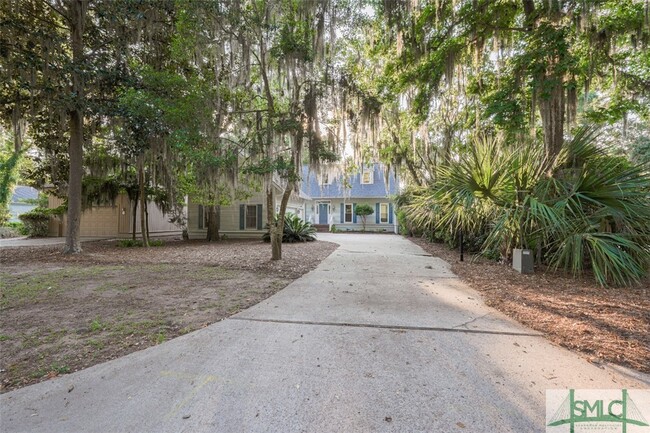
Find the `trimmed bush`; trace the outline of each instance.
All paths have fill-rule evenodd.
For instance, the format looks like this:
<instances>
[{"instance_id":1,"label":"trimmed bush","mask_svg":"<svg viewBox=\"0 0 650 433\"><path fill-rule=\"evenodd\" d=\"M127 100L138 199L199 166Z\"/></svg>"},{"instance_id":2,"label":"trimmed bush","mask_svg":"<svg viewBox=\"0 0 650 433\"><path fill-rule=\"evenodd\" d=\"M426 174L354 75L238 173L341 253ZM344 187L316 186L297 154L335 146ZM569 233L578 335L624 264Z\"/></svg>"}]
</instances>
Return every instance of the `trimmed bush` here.
<instances>
[{"instance_id":1,"label":"trimmed bush","mask_svg":"<svg viewBox=\"0 0 650 433\"><path fill-rule=\"evenodd\" d=\"M361 217L363 230L364 231L366 230L367 216L373 214L375 210L374 209L373 207L367 204L360 204L356 206L355 210L355 214L360 217Z\"/></svg>"},{"instance_id":2,"label":"trimmed bush","mask_svg":"<svg viewBox=\"0 0 650 433\"><path fill-rule=\"evenodd\" d=\"M2 204L0 204L0 226L4 226L8 223L11 216L7 206Z\"/></svg>"},{"instance_id":3,"label":"trimmed bush","mask_svg":"<svg viewBox=\"0 0 650 433\"><path fill-rule=\"evenodd\" d=\"M36 208L31 211L20 215L19 218L23 223L26 234L30 237L46 237L49 232L49 224L51 213L46 209Z\"/></svg>"},{"instance_id":4,"label":"trimmed bush","mask_svg":"<svg viewBox=\"0 0 650 433\"><path fill-rule=\"evenodd\" d=\"M25 236L29 234L28 233L26 229L24 224L21 222L8 222L1 226L7 230L7 232L12 232L16 234L17 235L21 235Z\"/></svg>"}]
</instances>

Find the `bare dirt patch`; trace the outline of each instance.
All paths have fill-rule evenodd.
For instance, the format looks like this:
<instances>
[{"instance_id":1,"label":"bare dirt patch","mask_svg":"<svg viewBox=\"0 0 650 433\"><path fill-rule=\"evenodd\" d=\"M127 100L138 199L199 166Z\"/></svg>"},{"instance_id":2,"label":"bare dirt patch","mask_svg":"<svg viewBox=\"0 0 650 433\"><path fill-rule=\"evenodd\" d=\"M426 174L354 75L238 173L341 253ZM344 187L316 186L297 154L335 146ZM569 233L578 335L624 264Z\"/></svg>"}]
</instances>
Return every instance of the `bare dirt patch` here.
<instances>
[{"instance_id":1,"label":"bare dirt patch","mask_svg":"<svg viewBox=\"0 0 650 433\"><path fill-rule=\"evenodd\" d=\"M558 272L538 268L533 275L522 275L508 266L466 255L465 261L459 262L459 252L450 250L444 245L431 243L423 239L408 238L426 251L449 262L452 266L452 271L482 295L487 305L491 306L529 327L545 334L547 338L555 343L583 354L593 363L607 362L624 366L650 374L650 285L648 281L634 288L600 288L590 276L576 279Z\"/></svg>"},{"instance_id":2,"label":"bare dirt patch","mask_svg":"<svg viewBox=\"0 0 650 433\"><path fill-rule=\"evenodd\" d=\"M334 250L338 245L321 241L297 244L283 244L283 261L270 261L270 246L259 241L240 241L233 240L218 243L167 241L165 246L146 249L117 247L114 242L100 242L84 243L84 254L77 256L62 256L59 246L43 247L0 248L0 390L4 392L59 375L71 372L151 346L223 319L255 304L277 292L294 279L311 270Z\"/></svg>"}]
</instances>

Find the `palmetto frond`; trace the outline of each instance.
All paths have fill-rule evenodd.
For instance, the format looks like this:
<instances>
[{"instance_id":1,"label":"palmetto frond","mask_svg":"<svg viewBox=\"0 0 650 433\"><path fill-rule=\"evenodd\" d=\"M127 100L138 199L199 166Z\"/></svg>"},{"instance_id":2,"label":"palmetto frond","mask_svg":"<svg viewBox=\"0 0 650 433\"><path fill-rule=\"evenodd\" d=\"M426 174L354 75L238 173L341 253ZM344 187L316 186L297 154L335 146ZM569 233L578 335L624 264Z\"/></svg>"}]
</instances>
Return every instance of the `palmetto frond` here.
<instances>
[{"instance_id":1,"label":"palmetto frond","mask_svg":"<svg viewBox=\"0 0 650 433\"><path fill-rule=\"evenodd\" d=\"M650 260L650 178L646 167L631 165L627 160L609 155L595 144L599 135L596 129L587 127L579 130L554 160L547 159L542 146L523 146L509 147L496 138L485 136L475 138L468 152L438 170L435 186L415 191L402 208L414 224L430 230L462 230L471 235L487 230L483 249L507 251L516 245L543 248L548 265L578 274L590 267L601 286L611 283L623 285L639 281L648 271Z\"/></svg>"}]
</instances>

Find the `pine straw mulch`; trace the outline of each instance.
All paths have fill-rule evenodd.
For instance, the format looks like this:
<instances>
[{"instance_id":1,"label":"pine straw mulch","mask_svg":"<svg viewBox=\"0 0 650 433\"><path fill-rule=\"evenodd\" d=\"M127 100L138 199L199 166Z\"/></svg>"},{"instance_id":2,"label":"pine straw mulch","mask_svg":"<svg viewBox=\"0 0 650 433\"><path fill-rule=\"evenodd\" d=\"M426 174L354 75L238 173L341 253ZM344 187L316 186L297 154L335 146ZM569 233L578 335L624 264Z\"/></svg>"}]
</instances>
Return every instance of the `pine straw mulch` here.
<instances>
[{"instance_id":1,"label":"pine straw mulch","mask_svg":"<svg viewBox=\"0 0 650 433\"><path fill-rule=\"evenodd\" d=\"M134 247L126 248L117 246L115 240L82 242L83 254L75 255L62 255L63 245L57 245L26 247L0 247L0 265L19 265L25 263L43 263L61 265L81 264L94 265L127 265L160 264L212 266L218 266L226 268L270 273L276 276L295 279L314 268L339 245L321 241L316 242L283 244L281 261L270 261L271 251L270 244L256 239L230 239L212 243L201 240L192 240L186 241L176 238L161 238L165 246L148 248Z\"/></svg>"},{"instance_id":2,"label":"pine straw mulch","mask_svg":"<svg viewBox=\"0 0 650 433\"><path fill-rule=\"evenodd\" d=\"M459 252L441 244L431 243L423 239L408 238L426 251L449 262L452 266L452 271L473 288L481 293L487 304L531 328L544 333L549 340L564 347L584 354L590 362L598 364L604 362L631 368L644 373L650 373L650 280L631 288L602 288L588 275L575 279L562 273L536 267L535 274L522 275L510 267L466 254L463 262L459 262Z\"/></svg>"}]
</instances>

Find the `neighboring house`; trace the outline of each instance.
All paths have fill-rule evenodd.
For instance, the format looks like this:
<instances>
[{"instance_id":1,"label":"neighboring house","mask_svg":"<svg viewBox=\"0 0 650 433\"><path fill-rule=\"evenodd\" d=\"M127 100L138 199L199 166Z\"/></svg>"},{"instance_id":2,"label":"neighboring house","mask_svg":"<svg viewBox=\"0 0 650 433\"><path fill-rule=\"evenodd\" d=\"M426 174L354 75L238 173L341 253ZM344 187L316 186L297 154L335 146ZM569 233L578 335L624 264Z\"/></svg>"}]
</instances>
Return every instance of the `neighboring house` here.
<instances>
[{"instance_id":1,"label":"neighboring house","mask_svg":"<svg viewBox=\"0 0 650 433\"><path fill-rule=\"evenodd\" d=\"M93 206L83 211L81 217L80 236L88 237L127 238L131 236L133 220L132 204L126 194L119 194L113 205ZM153 236L180 235L181 231L179 227L169 221L169 217L162 212L153 202L149 202L147 207L148 215L149 233ZM62 218L51 218L49 230L49 236L65 236L67 223L65 214ZM48 208L55 208L64 203L62 199L50 195L48 202ZM136 219L136 234L141 234L140 227L140 209L138 205Z\"/></svg>"},{"instance_id":2,"label":"neighboring house","mask_svg":"<svg viewBox=\"0 0 650 433\"><path fill-rule=\"evenodd\" d=\"M335 224L338 230L362 230L362 220L353 213L358 204L365 203L373 207L374 213L366 218L366 231L376 231L397 232L397 227L392 198L398 191L396 179L392 171L388 176L388 185L385 178L383 165L375 164L366 167L358 173L344 176L336 170L322 170L324 174L319 177L304 166L300 192L292 193L287 207L287 211L315 224L330 227ZM264 191L253 194L248 200L236 201L230 206L221 206L219 228L219 233L231 237L259 238L266 230L266 197ZM188 232L190 239L204 239L207 234L207 216L202 205L188 201ZM275 213L279 212L282 189L280 182L274 182L275 194Z\"/></svg>"},{"instance_id":3,"label":"neighboring house","mask_svg":"<svg viewBox=\"0 0 650 433\"><path fill-rule=\"evenodd\" d=\"M336 225L337 230L362 230L362 219L354 214L358 204L369 204L376 212L366 217L366 231L373 231L398 232L392 197L398 193L398 187L397 180L392 169L386 177L384 167L380 164L373 164L363 167L355 174L332 174L325 169L320 177L304 168L302 184L304 191L311 199L312 203L307 212L307 220L317 225Z\"/></svg>"},{"instance_id":4,"label":"neighboring house","mask_svg":"<svg viewBox=\"0 0 650 433\"><path fill-rule=\"evenodd\" d=\"M9 222L20 222L18 216L28 212L37 207L37 204L31 204L24 202L38 199L38 195L39 193L37 189L27 186L19 186L21 185L15 187L9 207L10 217Z\"/></svg>"}]
</instances>

